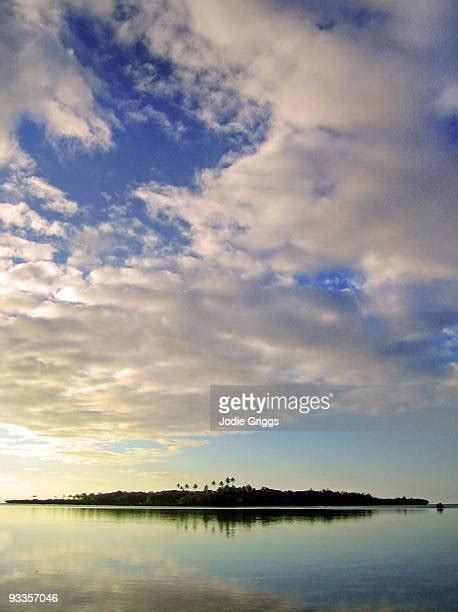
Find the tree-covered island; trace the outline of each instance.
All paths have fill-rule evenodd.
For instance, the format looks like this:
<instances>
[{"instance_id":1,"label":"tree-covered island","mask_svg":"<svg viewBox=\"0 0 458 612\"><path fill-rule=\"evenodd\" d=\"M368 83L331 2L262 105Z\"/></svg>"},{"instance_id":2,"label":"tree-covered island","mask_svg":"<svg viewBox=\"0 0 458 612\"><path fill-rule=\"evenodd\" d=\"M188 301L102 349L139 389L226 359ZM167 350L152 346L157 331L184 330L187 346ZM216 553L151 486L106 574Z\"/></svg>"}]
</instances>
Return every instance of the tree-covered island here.
<instances>
[{"instance_id":1,"label":"tree-covered island","mask_svg":"<svg viewBox=\"0 0 458 612\"><path fill-rule=\"evenodd\" d=\"M367 493L309 489L296 491L288 490L279 490L266 487L256 488L250 485L236 486L234 477L227 477L218 483L214 481L210 484L206 484L201 488L196 484L177 484L177 489L160 491L118 491L103 493L83 493L67 496L44 499L33 498L29 499L9 499L5 503L16 504L114 505L119 506L168 506L235 507L258 506L375 506L398 505L425 505L429 503L427 499L402 497L390 498L380 498Z\"/></svg>"}]
</instances>

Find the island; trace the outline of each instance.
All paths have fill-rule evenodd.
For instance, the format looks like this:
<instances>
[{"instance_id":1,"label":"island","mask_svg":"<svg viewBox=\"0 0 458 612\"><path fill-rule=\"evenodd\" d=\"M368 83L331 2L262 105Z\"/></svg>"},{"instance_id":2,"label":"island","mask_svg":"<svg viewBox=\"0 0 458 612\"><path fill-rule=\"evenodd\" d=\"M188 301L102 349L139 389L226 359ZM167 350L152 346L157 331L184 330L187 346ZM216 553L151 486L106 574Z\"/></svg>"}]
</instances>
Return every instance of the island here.
<instances>
[{"instance_id":1,"label":"island","mask_svg":"<svg viewBox=\"0 0 458 612\"><path fill-rule=\"evenodd\" d=\"M406 497L380 498L367 493L335 491L329 489L317 490L279 490L266 487L256 488L250 485L236 486L234 477L227 477L224 481L220 481L218 486L214 480L210 485L205 485L201 488L196 484L177 484L177 489L158 491L118 491L103 493L81 493L60 498L40 499L34 497L30 499L16 499L4 500L9 504L37 504L82 505L141 506L245 507L254 506L272 507L279 506L356 506L426 505L430 502L426 499Z\"/></svg>"}]
</instances>

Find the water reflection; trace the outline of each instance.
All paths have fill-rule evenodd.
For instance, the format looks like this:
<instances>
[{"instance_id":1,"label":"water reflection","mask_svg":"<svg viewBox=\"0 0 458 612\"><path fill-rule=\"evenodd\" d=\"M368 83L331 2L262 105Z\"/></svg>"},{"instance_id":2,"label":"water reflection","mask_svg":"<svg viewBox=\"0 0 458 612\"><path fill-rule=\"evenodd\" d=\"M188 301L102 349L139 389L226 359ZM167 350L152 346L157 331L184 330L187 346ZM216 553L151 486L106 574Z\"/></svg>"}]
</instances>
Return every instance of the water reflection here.
<instances>
[{"instance_id":1,"label":"water reflection","mask_svg":"<svg viewBox=\"0 0 458 612\"><path fill-rule=\"evenodd\" d=\"M52 609L93 612L199 610L358 610L407 610L456 609L457 602L454 587L458 578L456 558L458 512L440 515L434 510L313 509L275 510L150 509L79 507L19 507L0 507L0 610L10 592L58 592L62 602Z\"/></svg>"},{"instance_id":2,"label":"water reflection","mask_svg":"<svg viewBox=\"0 0 458 612\"><path fill-rule=\"evenodd\" d=\"M331 523L337 521L350 521L370 518L373 514L373 509L354 509L348 510L330 509L301 509L297 508L289 509L260 509L256 508L234 509L159 508L91 507L47 506L47 511L55 516L61 515L71 517L80 521L89 521L134 522L149 523L157 521L173 523L179 529L204 529L232 535L239 529L248 529L260 526L266 526L277 523ZM42 507L33 507L32 512L42 512Z\"/></svg>"}]
</instances>

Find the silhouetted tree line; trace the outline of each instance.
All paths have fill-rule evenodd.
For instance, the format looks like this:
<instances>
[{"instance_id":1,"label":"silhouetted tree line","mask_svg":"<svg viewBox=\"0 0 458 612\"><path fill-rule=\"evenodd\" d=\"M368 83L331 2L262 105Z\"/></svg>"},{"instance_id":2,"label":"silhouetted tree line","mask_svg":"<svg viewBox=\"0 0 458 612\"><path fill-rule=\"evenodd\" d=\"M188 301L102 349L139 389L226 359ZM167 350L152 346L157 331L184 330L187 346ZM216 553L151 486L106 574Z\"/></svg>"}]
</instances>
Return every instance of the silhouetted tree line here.
<instances>
[{"instance_id":1,"label":"silhouetted tree line","mask_svg":"<svg viewBox=\"0 0 458 612\"><path fill-rule=\"evenodd\" d=\"M227 477L225 481L221 480L217 489L215 480L210 486L206 484L200 491L197 484L192 485L192 490L189 484L177 484L177 489L155 492L137 492L119 491L104 493L82 493L64 498L41 499L5 500L9 503L88 505L137 506L299 506L345 506L398 505L425 505L429 503L427 499L402 497L392 498L378 498L366 493L335 491L324 489L319 491L311 489L302 491L278 490L265 487L257 489L249 485L235 486L235 477Z\"/></svg>"}]
</instances>

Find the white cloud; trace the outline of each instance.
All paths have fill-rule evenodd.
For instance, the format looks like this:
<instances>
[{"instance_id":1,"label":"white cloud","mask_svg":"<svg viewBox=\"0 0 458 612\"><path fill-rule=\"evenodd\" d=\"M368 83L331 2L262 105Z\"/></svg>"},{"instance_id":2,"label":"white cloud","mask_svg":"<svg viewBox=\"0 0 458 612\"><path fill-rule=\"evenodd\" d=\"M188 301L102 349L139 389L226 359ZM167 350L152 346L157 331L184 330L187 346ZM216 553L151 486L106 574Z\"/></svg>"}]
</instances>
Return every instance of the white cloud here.
<instances>
[{"instance_id":1,"label":"white cloud","mask_svg":"<svg viewBox=\"0 0 458 612\"><path fill-rule=\"evenodd\" d=\"M36 242L19 237L10 235L5 235L0 237L0 258L16 258L28 261L48 260L52 259L56 249L51 244Z\"/></svg>"},{"instance_id":2,"label":"white cloud","mask_svg":"<svg viewBox=\"0 0 458 612\"><path fill-rule=\"evenodd\" d=\"M448 84L442 92L437 102L437 107L440 113L445 114L452 114L458 112L458 83L452 83Z\"/></svg>"},{"instance_id":3,"label":"white cloud","mask_svg":"<svg viewBox=\"0 0 458 612\"><path fill-rule=\"evenodd\" d=\"M0 96L0 163L10 163L24 157L18 146L15 136L15 128L25 115L44 125L47 135L51 142L57 143L62 139L70 140L87 149L107 149L112 145L110 125L96 105L93 85L96 81L95 77L79 65L71 49L64 48L60 38L61 30L64 26L63 13L66 5L44 0L21 0L12 4L3 4L0 10L1 20L0 52L2 59L0 66L0 77L2 81L2 90Z\"/></svg>"},{"instance_id":4,"label":"white cloud","mask_svg":"<svg viewBox=\"0 0 458 612\"><path fill-rule=\"evenodd\" d=\"M148 104L139 110L131 110L126 113L129 120L139 122L144 122L149 120L147 119L152 119L157 122L162 129L167 135L176 140L180 140L186 129L180 121L175 123L170 120L166 114L153 108L151 105Z\"/></svg>"},{"instance_id":5,"label":"white cloud","mask_svg":"<svg viewBox=\"0 0 458 612\"><path fill-rule=\"evenodd\" d=\"M76 202L67 198L64 192L54 186L51 185L41 178L34 176L29 176L26 181L27 188L29 193L36 198L44 200L44 208L58 212L67 215L71 215L77 212L78 206Z\"/></svg>"},{"instance_id":6,"label":"white cloud","mask_svg":"<svg viewBox=\"0 0 458 612\"><path fill-rule=\"evenodd\" d=\"M58 222L49 222L42 217L28 206L24 201L17 204L0 203L0 222L8 227L14 227L26 229L34 233L52 236L65 236L65 231L63 225Z\"/></svg>"},{"instance_id":7,"label":"white cloud","mask_svg":"<svg viewBox=\"0 0 458 612\"><path fill-rule=\"evenodd\" d=\"M150 220L162 216L184 240L176 247L137 218L130 203L110 207L110 220L76 227L48 222L24 202L1 204L0 217L11 234L1 237L0 346L3 354L1 393L2 419L54 440L53 453L75 460L131 464L159 460L188 444L186 436L207 431L207 396L209 384L325 380L344 383L415 381L451 376L455 366L441 369L434 342L457 318L456 169L429 120L437 112L454 112L453 78L438 68L450 29L450 3L371 1L370 6L387 12L389 19L358 28L347 19L322 32L316 26L316 12L279 11L272 3L200 2L137 2L138 12L130 21L114 21L112 2L74 2L74 7L110 22L121 49L143 40L152 54L170 63L170 77L161 81L148 59L143 68L127 71L142 95L183 95L183 109L222 134L242 132L255 144L225 158L218 167L199 173L192 188L150 182L135 186L130 194L143 201ZM28 113L45 124L50 139L74 138L89 149L111 146L109 126L95 102L92 78L60 44L61 5L33 2L16 5L23 23L14 22L6 40L23 42L17 57L7 56L18 76L9 77L0 114L4 160L20 113ZM71 214L78 205L27 167L22 181L10 182L7 191L14 201L25 193L44 201L43 208ZM296 281L330 273L359 277L357 290L302 285ZM158 449L119 452L100 445L144 437L165 442ZM65 229L69 256L65 264L51 261ZM139 106L168 130L176 129L171 119ZM448 346L441 361L456 362ZM23 443L18 450L28 454L34 445Z\"/></svg>"}]
</instances>

